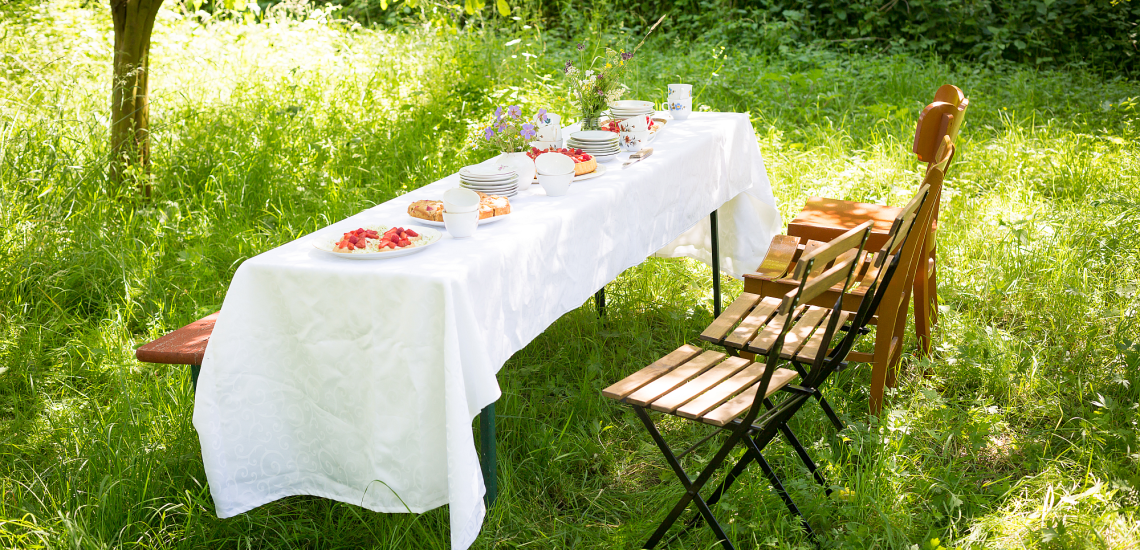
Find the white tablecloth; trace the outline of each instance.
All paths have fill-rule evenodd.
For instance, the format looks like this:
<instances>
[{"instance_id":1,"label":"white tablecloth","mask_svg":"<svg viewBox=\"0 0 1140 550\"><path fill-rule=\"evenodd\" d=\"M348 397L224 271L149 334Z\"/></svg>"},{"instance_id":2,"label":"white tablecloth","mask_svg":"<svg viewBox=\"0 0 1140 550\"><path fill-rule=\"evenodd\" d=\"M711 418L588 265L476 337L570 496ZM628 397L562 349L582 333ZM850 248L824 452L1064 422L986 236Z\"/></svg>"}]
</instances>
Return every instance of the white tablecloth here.
<instances>
[{"instance_id":1,"label":"white tablecloth","mask_svg":"<svg viewBox=\"0 0 1140 550\"><path fill-rule=\"evenodd\" d=\"M673 121L654 143L653 157L623 170L619 162L608 163L605 176L573 184L567 197L548 198L537 184L513 199L509 219L481 226L471 239L445 239L418 254L378 261L347 261L313 249L310 235L245 261L234 276L205 354L194 410L207 476L219 517L229 517L292 494L321 496L384 512L422 512L450 502L452 548L465 549L474 541L482 525L484 489L471 426L480 410L501 396L495 375L509 357L623 271L653 254L691 255L708 261L706 216L720 206L723 266L737 275L758 265L780 222L752 126L744 113L694 113L687 121ZM326 231L342 232L370 223L410 225L405 209L412 200L437 197L459 182L454 175L336 223Z\"/></svg>"}]
</instances>

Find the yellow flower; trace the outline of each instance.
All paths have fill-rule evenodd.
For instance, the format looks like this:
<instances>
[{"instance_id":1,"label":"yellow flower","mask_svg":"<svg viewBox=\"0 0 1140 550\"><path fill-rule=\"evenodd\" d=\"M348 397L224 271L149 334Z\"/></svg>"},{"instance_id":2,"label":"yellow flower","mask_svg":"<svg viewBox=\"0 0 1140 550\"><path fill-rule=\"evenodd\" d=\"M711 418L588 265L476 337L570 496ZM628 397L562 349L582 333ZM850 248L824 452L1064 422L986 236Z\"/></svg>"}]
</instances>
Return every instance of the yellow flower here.
<instances>
[{"instance_id":1,"label":"yellow flower","mask_svg":"<svg viewBox=\"0 0 1140 550\"><path fill-rule=\"evenodd\" d=\"M607 63L605 67L608 69L608 68L612 68L612 64L608 63Z\"/></svg>"}]
</instances>

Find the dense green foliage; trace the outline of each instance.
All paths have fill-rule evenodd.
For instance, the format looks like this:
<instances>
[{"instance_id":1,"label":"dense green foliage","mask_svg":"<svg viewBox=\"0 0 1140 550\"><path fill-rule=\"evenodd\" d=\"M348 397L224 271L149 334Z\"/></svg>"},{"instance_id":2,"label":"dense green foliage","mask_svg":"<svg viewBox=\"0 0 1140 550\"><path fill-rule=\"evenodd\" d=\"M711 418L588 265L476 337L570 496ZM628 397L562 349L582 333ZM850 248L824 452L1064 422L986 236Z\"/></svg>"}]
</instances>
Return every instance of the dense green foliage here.
<instances>
[{"instance_id":1,"label":"dense green foliage","mask_svg":"<svg viewBox=\"0 0 1140 550\"><path fill-rule=\"evenodd\" d=\"M193 398L185 368L135 362L135 346L219 308L234 271L243 260L488 156L465 146L466 137L504 99L567 112L558 72L567 44L525 20L440 36L435 29L393 32L330 24L328 14L300 7L289 17L214 19L161 11L152 54L155 198L147 203L105 178L110 59L109 16L101 5L60 1L0 8L0 324L0 546L23 548L448 548L447 509L417 515L378 514L320 498L288 497L226 521L215 518L191 417ZM659 99L668 81L693 82L698 105L750 113L785 221L813 194L900 204L912 193L920 171L908 149L915 119L937 85L952 81L968 92L972 105L944 196L940 233L942 318L931 360L908 357L882 416L866 415L867 369L848 370L827 391L851 426L838 437L823 417L807 414L794 425L839 492L825 499L784 444L773 444L771 456L828 548L1135 548L1140 537L1140 291L1140 82L1073 69L1056 71L964 62L947 67L931 56L854 54L810 47L735 49L657 39L641 50L631 82L636 97ZM500 496L475 547L635 548L681 489L631 413L601 397L599 389L695 336L710 321L709 269L694 262L650 259L609 285L609 320L600 322L589 304L565 316L511 360L500 373ZM741 546L811 547L760 476L751 475L718 508ZM686 423L665 422L667 437L692 442L705 432ZM685 548L708 547L713 542L703 532L681 542Z\"/></svg>"},{"instance_id":2,"label":"dense green foliage","mask_svg":"<svg viewBox=\"0 0 1140 550\"><path fill-rule=\"evenodd\" d=\"M667 40L700 41L713 45L791 51L808 44L873 52L918 53L993 63L1011 61L1046 67L1067 64L1135 74L1140 70L1140 0L880 0L632 0L616 4L594 0L517 0L510 2L516 16L542 25L556 34L573 33L588 28L630 29L641 33L661 15L670 15L660 30ZM360 20L394 25L417 21L466 25L483 22L483 12L472 17L459 7L465 2L389 2L385 0L327 0L328 4L344 6L344 14ZM490 9L485 9L486 16L497 19Z\"/></svg>"}]
</instances>

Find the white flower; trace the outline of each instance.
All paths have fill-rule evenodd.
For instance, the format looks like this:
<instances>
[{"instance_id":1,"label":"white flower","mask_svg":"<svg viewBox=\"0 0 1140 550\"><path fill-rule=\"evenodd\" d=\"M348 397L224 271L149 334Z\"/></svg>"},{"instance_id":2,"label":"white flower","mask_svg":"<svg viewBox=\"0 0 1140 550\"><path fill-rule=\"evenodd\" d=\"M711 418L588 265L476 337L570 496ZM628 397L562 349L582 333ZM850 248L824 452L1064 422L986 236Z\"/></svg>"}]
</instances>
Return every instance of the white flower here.
<instances>
[{"instance_id":1,"label":"white flower","mask_svg":"<svg viewBox=\"0 0 1140 550\"><path fill-rule=\"evenodd\" d=\"M586 79L590 79L594 74L594 71L592 70L587 70L585 74Z\"/></svg>"}]
</instances>

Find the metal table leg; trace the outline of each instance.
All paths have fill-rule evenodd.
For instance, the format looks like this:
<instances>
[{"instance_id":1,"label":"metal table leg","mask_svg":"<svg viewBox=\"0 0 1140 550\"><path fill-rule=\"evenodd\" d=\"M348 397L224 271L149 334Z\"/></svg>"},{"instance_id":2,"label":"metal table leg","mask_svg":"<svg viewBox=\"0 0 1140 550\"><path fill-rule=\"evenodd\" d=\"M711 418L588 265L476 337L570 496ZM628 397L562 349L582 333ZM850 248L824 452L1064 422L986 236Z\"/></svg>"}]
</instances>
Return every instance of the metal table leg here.
<instances>
[{"instance_id":1,"label":"metal table leg","mask_svg":"<svg viewBox=\"0 0 1140 550\"><path fill-rule=\"evenodd\" d=\"M594 298L599 317L605 317L605 288L604 286L594 294Z\"/></svg>"},{"instance_id":2,"label":"metal table leg","mask_svg":"<svg viewBox=\"0 0 1140 550\"><path fill-rule=\"evenodd\" d=\"M492 403L483 408L479 416L480 420L480 446L482 458L481 467L486 490L485 503L488 508L493 505L497 497L498 488L497 483L497 460L495 426L495 404Z\"/></svg>"},{"instance_id":3,"label":"metal table leg","mask_svg":"<svg viewBox=\"0 0 1140 550\"><path fill-rule=\"evenodd\" d=\"M714 318L719 317L721 310L720 273L719 246L719 239L717 211L715 209L710 215L712 251L712 260L714 307Z\"/></svg>"}]
</instances>

